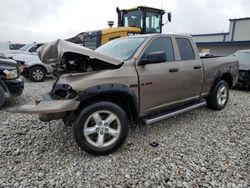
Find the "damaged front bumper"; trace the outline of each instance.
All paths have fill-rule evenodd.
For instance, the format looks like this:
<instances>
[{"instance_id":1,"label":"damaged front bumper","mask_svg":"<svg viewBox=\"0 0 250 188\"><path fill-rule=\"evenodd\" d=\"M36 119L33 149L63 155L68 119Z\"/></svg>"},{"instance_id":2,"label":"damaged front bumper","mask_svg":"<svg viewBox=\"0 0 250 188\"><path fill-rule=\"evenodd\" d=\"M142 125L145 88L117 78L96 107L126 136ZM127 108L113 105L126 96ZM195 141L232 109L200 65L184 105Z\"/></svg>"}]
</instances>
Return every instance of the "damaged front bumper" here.
<instances>
[{"instance_id":1,"label":"damaged front bumper","mask_svg":"<svg viewBox=\"0 0 250 188\"><path fill-rule=\"evenodd\" d=\"M35 114L39 114L39 118L41 121L45 121L45 122L53 120L62 119L65 114L70 111L76 110L80 103L80 101L76 101L75 99L56 100L50 99L52 98L48 95L44 95L46 96L42 97L46 99L39 101L37 101L35 105L25 105L20 107L17 111L18 112L22 113Z\"/></svg>"}]
</instances>

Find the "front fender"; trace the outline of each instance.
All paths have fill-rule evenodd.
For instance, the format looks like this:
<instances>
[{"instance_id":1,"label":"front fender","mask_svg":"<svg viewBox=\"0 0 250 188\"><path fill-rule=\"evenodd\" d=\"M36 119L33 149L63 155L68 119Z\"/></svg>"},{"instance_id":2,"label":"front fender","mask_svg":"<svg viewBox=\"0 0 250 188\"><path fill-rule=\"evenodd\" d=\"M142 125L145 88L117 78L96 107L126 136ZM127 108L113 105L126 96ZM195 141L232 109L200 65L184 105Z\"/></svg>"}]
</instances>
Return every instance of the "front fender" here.
<instances>
[{"instance_id":1,"label":"front fender","mask_svg":"<svg viewBox=\"0 0 250 188\"><path fill-rule=\"evenodd\" d=\"M92 87L91 87L82 91L76 96L75 100L78 101L87 101L93 99L97 97L105 96L109 96L107 95L118 97L124 101L129 107L131 111L132 115L135 121L139 116L139 103L135 94L128 86L121 84L101 84L103 85L99 85ZM113 100L118 100L114 98Z\"/></svg>"}]
</instances>

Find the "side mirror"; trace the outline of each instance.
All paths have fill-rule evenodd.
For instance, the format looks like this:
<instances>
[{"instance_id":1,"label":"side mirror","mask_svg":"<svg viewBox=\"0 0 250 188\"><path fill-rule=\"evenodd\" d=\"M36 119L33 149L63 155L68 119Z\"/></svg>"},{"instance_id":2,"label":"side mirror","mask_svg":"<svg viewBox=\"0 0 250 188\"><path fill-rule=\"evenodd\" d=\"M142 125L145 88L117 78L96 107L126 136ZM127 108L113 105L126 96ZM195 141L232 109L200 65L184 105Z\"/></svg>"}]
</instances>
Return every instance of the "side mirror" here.
<instances>
[{"instance_id":1,"label":"side mirror","mask_svg":"<svg viewBox=\"0 0 250 188\"><path fill-rule=\"evenodd\" d=\"M162 51L157 51L159 52L153 52L149 53L146 57L146 59L142 59L140 62L140 65L150 64L159 63L166 62L167 58L166 57L166 53Z\"/></svg>"},{"instance_id":2,"label":"side mirror","mask_svg":"<svg viewBox=\"0 0 250 188\"><path fill-rule=\"evenodd\" d=\"M170 11L167 15L168 17L168 21L171 22L172 20L172 15Z\"/></svg>"}]
</instances>

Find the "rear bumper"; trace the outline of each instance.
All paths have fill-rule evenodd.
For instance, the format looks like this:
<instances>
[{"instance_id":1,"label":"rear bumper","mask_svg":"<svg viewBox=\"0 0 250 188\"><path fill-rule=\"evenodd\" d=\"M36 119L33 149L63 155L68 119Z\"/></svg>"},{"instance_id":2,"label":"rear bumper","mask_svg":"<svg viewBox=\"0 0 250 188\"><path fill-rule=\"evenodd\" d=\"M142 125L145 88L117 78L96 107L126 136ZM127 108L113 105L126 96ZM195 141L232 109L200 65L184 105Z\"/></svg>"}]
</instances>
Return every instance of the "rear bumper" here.
<instances>
[{"instance_id":1,"label":"rear bumper","mask_svg":"<svg viewBox=\"0 0 250 188\"><path fill-rule=\"evenodd\" d=\"M7 88L6 94L7 92L8 97L16 97L22 94L24 87L24 83L22 79L20 78L16 78L18 79L8 80L3 80L3 82L5 86L6 90Z\"/></svg>"}]
</instances>

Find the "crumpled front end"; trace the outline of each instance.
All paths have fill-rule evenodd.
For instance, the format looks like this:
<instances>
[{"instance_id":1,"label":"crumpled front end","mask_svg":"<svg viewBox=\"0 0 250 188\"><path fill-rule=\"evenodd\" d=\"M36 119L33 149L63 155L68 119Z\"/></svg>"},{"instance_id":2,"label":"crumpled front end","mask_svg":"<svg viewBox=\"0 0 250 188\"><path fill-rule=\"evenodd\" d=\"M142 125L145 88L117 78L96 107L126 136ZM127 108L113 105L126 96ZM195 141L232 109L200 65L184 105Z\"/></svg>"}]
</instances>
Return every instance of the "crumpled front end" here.
<instances>
[{"instance_id":1,"label":"crumpled front end","mask_svg":"<svg viewBox=\"0 0 250 188\"><path fill-rule=\"evenodd\" d=\"M73 55L74 54L78 56L82 56L87 58L88 59L93 60L97 60L108 63L112 65L117 66L121 65L123 62L123 60L116 58L104 55L95 51L79 45L59 39L59 40L54 41L46 44L42 46L37 50L38 54L39 57L42 62L46 64L62 64L64 63L64 59L63 59L65 54L69 54Z\"/></svg>"},{"instance_id":2,"label":"crumpled front end","mask_svg":"<svg viewBox=\"0 0 250 188\"><path fill-rule=\"evenodd\" d=\"M77 94L77 92L72 89L68 84L57 84L55 83L50 93L42 96L43 100L38 101L37 100L35 105L25 105L19 108L18 112L24 113L35 114L39 114L39 117L41 121L47 121L59 119L62 119L66 113L76 110L80 103L80 101L76 101L75 98Z\"/></svg>"},{"instance_id":3,"label":"crumpled front end","mask_svg":"<svg viewBox=\"0 0 250 188\"><path fill-rule=\"evenodd\" d=\"M66 113L72 111L76 110L80 103L80 101L76 101L73 97L73 99L60 99L56 100L52 98L50 94L48 94L43 96L43 100L39 101L38 102L37 100L35 105L25 105L20 107L17 111L18 112L32 114L39 114L39 118L41 121L45 121L45 122L58 119L62 119Z\"/></svg>"},{"instance_id":4,"label":"crumpled front end","mask_svg":"<svg viewBox=\"0 0 250 188\"><path fill-rule=\"evenodd\" d=\"M93 76L105 71L103 70L111 70L120 68L123 63L122 60L111 57L109 57L91 50L72 43L60 40L58 40L51 43L45 45L38 49L39 57L41 61L47 64L57 64L57 66L55 67L57 75L61 77L58 80L54 85L51 91L48 95L45 95L43 100L37 101L35 105L25 105L19 108L18 112L24 113L35 114L39 114L40 120L44 121L48 121L58 119L62 119L66 115L72 111L76 110L81 102L76 100L75 99L78 93L83 89L87 87L89 83L82 85L82 84L87 76L92 75ZM73 84L71 83L77 83L79 87L72 88ZM64 78L68 78L67 80Z\"/></svg>"}]
</instances>

